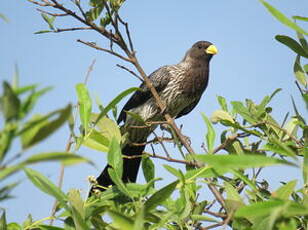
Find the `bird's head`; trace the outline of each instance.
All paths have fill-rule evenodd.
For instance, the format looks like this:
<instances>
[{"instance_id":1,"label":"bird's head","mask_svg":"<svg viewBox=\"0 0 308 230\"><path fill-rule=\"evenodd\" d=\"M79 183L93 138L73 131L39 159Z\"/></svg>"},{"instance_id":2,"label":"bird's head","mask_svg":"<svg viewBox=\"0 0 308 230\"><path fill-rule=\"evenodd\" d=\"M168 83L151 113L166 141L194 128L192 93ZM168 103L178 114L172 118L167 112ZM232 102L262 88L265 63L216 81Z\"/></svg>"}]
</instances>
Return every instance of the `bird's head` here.
<instances>
[{"instance_id":1,"label":"bird's head","mask_svg":"<svg viewBox=\"0 0 308 230\"><path fill-rule=\"evenodd\" d=\"M213 55L217 54L218 50L217 49L211 42L205 41L198 41L189 49L184 58L183 61L194 60L209 61L213 56Z\"/></svg>"}]
</instances>

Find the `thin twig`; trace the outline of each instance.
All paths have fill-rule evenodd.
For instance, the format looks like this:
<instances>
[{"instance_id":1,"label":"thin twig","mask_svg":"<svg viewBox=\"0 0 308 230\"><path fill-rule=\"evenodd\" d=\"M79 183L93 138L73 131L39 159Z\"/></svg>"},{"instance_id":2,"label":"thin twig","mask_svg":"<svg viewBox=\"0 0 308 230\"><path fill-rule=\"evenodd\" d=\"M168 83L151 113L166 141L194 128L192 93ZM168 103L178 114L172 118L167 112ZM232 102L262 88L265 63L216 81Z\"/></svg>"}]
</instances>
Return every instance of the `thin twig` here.
<instances>
[{"instance_id":1,"label":"thin twig","mask_svg":"<svg viewBox=\"0 0 308 230\"><path fill-rule=\"evenodd\" d=\"M151 140L141 143L131 143L132 145L137 146L144 146L150 144L157 144L159 142L174 142L173 138L157 137L156 137Z\"/></svg>"},{"instance_id":2,"label":"thin twig","mask_svg":"<svg viewBox=\"0 0 308 230\"><path fill-rule=\"evenodd\" d=\"M87 83L89 80L90 75L94 68L95 62L96 64L96 59L94 59L88 69L86 75L84 82L84 84L88 84Z\"/></svg>"},{"instance_id":3,"label":"thin twig","mask_svg":"<svg viewBox=\"0 0 308 230\"><path fill-rule=\"evenodd\" d=\"M160 140L158 135L153 131L153 135L156 136L154 137L158 139L158 141L163 149L165 153L165 154L169 159L170 157L170 156L166 147L163 141Z\"/></svg>"},{"instance_id":4,"label":"thin twig","mask_svg":"<svg viewBox=\"0 0 308 230\"><path fill-rule=\"evenodd\" d=\"M60 171L58 179L58 183L57 184L58 188L62 188L63 184L64 176L64 172L65 168L64 164L61 164ZM53 223L55 219L55 215L58 203L58 200L55 200L53 204L52 211L51 210L51 215L52 219L50 219L50 225L53 225ZM74 135L70 134L65 148L65 152L69 152L73 143L72 139Z\"/></svg>"},{"instance_id":5,"label":"thin twig","mask_svg":"<svg viewBox=\"0 0 308 230\"><path fill-rule=\"evenodd\" d=\"M231 136L230 135L227 139L226 138L224 142L213 150L213 153L216 153L221 150L225 148L231 143L233 142L238 138L239 134L237 134L239 133L235 134Z\"/></svg>"},{"instance_id":6,"label":"thin twig","mask_svg":"<svg viewBox=\"0 0 308 230\"><path fill-rule=\"evenodd\" d=\"M106 52L115 56L119 57L119 58L131 63L132 61L128 58L125 57L111 50L106 49L98 46L93 42L88 42L78 39L77 38L77 42L79 42L88 46L96 49L102 51Z\"/></svg>"},{"instance_id":7,"label":"thin twig","mask_svg":"<svg viewBox=\"0 0 308 230\"><path fill-rule=\"evenodd\" d=\"M211 191L215 197L218 202L219 202L222 207L222 208L226 210L225 203L224 199L222 195L217 189L214 185L210 184L212 182L208 180L205 181L209 182L208 187Z\"/></svg>"},{"instance_id":8,"label":"thin twig","mask_svg":"<svg viewBox=\"0 0 308 230\"><path fill-rule=\"evenodd\" d=\"M227 216L225 213L221 213L213 212L207 209L202 212L204 212L210 215L221 218L226 218Z\"/></svg>"},{"instance_id":9,"label":"thin twig","mask_svg":"<svg viewBox=\"0 0 308 230\"><path fill-rule=\"evenodd\" d=\"M86 19L86 15L80 4L80 1L78 0L73 1L75 2L75 4L79 10L81 14L82 14L85 19Z\"/></svg>"},{"instance_id":10,"label":"thin twig","mask_svg":"<svg viewBox=\"0 0 308 230\"><path fill-rule=\"evenodd\" d=\"M89 27L74 27L72 28L66 28L60 29L62 28L57 28L51 32L57 33L71 31L86 30L90 30L93 28Z\"/></svg>"},{"instance_id":11,"label":"thin twig","mask_svg":"<svg viewBox=\"0 0 308 230\"><path fill-rule=\"evenodd\" d=\"M116 66L123 69L127 71L138 79L142 82L143 82L143 79L137 74L133 71L126 67L122 65L116 64Z\"/></svg>"},{"instance_id":12,"label":"thin twig","mask_svg":"<svg viewBox=\"0 0 308 230\"><path fill-rule=\"evenodd\" d=\"M118 14L117 12L116 14L116 18L119 19L120 22L125 26L126 32L128 39L130 47L131 52L132 52L136 53L135 52L133 44L130 33L128 26L128 23L123 21L119 15Z\"/></svg>"},{"instance_id":13,"label":"thin twig","mask_svg":"<svg viewBox=\"0 0 308 230\"><path fill-rule=\"evenodd\" d=\"M51 4L47 3L42 3L32 0L27 0L30 2L36 5L38 5L44 7L49 6L53 6L53 4L49 3Z\"/></svg>"},{"instance_id":14,"label":"thin twig","mask_svg":"<svg viewBox=\"0 0 308 230\"><path fill-rule=\"evenodd\" d=\"M61 14L53 13L46 11L43 10L39 8L35 9L40 12L51 16L58 17L68 16L70 14L65 13Z\"/></svg>"}]
</instances>

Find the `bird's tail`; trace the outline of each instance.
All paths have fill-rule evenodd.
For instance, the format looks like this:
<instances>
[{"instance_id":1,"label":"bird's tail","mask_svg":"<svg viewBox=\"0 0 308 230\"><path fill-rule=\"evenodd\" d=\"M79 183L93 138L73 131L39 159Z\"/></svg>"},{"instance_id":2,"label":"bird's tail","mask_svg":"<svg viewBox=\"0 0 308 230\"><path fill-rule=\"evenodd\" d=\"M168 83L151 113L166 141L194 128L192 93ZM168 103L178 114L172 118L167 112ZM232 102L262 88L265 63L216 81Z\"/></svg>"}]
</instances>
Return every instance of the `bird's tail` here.
<instances>
[{"instance_id":1,"label":"bird's tail","mask_svg":"<svg viewBox=\"0 0 308 230\"><path fill-rule=\"evenodd\" d=\"M140 166L141 158L142 157L135 157L131 159L125 158L123 158L123 174L122 179L124 183L132 182L136 182L138 171ZM104 169L100 175L96 180L100 186L93 186L90 191L90 197L94 190L94 189L98 189L102 191L104 191L108 186L113 185L114 185L114 183L110 177L108 172L108 168L112 166L107 165ZM141 156L145 148L145 146L133 146L126 144L122 149L122 154L126 155L127 156L136 156L140 155Z\"/></svg>"}]
</instances>

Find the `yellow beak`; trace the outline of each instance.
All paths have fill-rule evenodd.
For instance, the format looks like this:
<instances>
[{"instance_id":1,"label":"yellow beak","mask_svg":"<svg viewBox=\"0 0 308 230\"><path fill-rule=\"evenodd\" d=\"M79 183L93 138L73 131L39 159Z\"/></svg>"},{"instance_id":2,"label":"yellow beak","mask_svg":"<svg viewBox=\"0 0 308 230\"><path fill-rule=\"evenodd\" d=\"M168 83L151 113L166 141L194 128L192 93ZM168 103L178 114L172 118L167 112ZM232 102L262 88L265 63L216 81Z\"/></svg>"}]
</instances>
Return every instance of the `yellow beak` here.
<instances>
[{"instance_id":1,"label":"yellow beak","mask_svg":"<svg viewBox=\"0 0 308 230\"><path fill-rule=\"evenodd\" d=\"M216 47L217 46L211 45L204 51L208 54L210 54L214 55L218 53L218 51Z\"/></svg>"}]
</instances>

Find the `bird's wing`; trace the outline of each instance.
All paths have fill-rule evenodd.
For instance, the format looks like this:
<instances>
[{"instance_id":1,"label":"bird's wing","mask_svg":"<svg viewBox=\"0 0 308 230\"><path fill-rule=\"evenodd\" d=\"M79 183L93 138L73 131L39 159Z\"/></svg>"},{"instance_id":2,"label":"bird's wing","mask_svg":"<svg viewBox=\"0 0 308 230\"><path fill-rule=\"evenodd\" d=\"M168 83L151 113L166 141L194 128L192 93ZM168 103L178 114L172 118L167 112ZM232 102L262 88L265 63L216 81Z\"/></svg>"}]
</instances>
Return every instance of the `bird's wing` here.
<instances>
[{"instance_id":1,"label":"bird's wing","mask_svg":"<svg viewBox=\"0 0 308 230\"><path fill-rule=\"evenodd\" d=\"M179 118L191 112L197 105L200 100L201 97L199 97L181 111L176 117L177 118Z\"/></svg>"},{"instance_id":2,"label":"bird's wing","mask_svg":"<svg viewBox=\"0 0 308 230\"><path fill-rule=\"evenodd\" d=\"M153 97L152 94L145 84L146 83L143 83L139 86L140 90L136 91L127 102L122 109L119 115L117 122L119 123L122 121L126 122L126 112L143 104L151 98ZM170 66L164 66L154 71L151 75L150 73L149 79L151 80L154 87L158 93L164 89L168 83L170 78Z\"/></svg>"}]
</instances>

